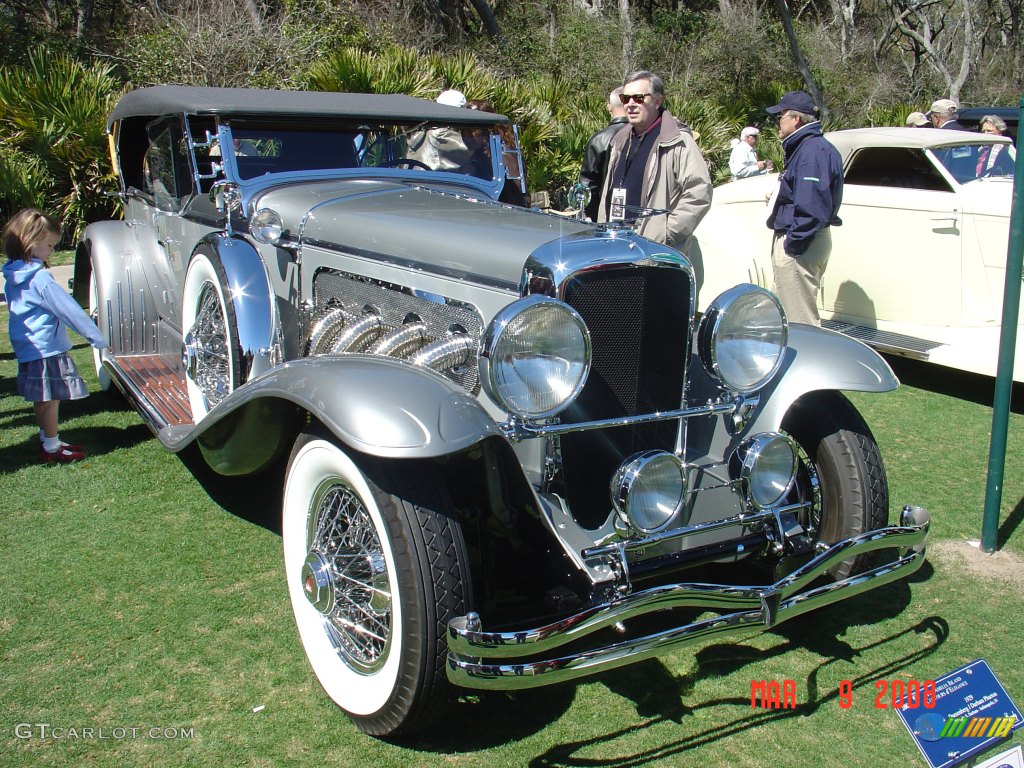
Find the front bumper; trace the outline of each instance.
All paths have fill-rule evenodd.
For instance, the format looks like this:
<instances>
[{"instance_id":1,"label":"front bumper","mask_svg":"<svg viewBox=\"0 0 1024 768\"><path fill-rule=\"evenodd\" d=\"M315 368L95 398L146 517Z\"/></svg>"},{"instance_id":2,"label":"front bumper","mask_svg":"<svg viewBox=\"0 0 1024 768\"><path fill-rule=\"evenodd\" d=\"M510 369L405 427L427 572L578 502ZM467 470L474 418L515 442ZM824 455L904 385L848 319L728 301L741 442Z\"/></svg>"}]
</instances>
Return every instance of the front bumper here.
<instances>
[{"instance_id":1,"label":"front bumper","mask_svg":"<svg viewBox=\"0 0 1024 768\"><path fill-rule=\"evenodd\" d=\"M929 526L927 511L907 506L901 516L901 525L871 531L836 543L797 570L768 586L739 586L693 583L670 584L643 590L588 609L546 626L513 632L484 632L475 613L455 618L448 624L448 679L454 684L465 688L500 690L525 689L575 679L661 655L684 645L722 635L751 635L794 617L900 579L916 571L924 563L924 546ZM647 614L679 608L725 611L723 615L563 656L552 652L600 631ZM891 547L897 550L896 559L847 578L812 586L825 572L848 558Z\"/></svg>"}]
</instances>

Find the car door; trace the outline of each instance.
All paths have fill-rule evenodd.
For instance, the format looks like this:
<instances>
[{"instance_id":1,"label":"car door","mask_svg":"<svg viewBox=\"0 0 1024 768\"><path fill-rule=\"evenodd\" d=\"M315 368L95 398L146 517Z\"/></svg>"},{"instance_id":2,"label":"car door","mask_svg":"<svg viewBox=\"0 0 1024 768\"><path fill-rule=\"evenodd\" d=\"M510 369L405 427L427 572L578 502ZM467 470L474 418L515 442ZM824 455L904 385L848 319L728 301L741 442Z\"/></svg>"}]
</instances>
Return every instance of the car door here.
<instances>
[{"instance_id":1,"label":"car door","mask_svg":"<svg viewBox=\"0 0 1024 768\"><path fill-rule=\"evenodd\" d=\"M832 228L833 248L819 298L824 317L876 328L878 321L916 325L946 325L959 316L961 309L960 287L963 214L953 187L937 170L922 149L871 146L857 151L846 165L843 201L839 213L843 225Z\"/></svg>"},{"instance_id":2,"label":"car door","mask_svg":"<svg viewBox=\"0 0 1024 768\"><path fill-rule=\"evenodd\" d=\"M151 215L146 226L136 231L136 236L147 240L155 236L159 252L144 261L144 267L156 300L161 319L175 329L180 328L177 296L189 255L182 250L185 239L179 214L183 204L192 193L193 183L184 150L183 139L179 118L173 117L156 121L148 126L149 144L146 152L143 173L144 192L152 205Z\"/></svg>"}]
</instances>

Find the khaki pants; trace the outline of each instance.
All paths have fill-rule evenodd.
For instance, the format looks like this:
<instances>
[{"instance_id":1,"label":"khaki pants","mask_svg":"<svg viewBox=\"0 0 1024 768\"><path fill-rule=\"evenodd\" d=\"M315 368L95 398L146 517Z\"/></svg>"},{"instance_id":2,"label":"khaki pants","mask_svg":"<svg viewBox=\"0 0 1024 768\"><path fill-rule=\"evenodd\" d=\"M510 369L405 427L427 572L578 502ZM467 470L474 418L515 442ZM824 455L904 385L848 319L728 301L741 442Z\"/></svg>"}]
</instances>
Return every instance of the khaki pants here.
<instances>
[{"instance_id":1,"label":"khaki pants","mask_svg":"<svg viewBox=\"0 0 1024 768\"><path fill-rule=\"evenodd\" d=\"M828 227L817 232L803 255L795 257L784 252L784 234L776 233L772 246L772 260L776 293L780 299L789 321L821 326L817 305L817 296L821 280L826 268L831 250L831 233Z\"/></svg>"}]
</instances>

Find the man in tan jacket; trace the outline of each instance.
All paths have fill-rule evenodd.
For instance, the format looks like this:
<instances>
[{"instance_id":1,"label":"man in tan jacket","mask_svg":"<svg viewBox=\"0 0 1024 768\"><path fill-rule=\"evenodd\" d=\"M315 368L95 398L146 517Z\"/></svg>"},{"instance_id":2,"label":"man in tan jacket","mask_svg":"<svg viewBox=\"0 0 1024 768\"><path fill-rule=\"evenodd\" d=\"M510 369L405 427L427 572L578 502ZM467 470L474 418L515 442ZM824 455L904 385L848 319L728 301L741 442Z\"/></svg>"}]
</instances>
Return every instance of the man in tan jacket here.
<instances>
[{"instance_id":1,"label":"man in tan jacket","mask_svg":"<svg viewBox=\"0 0 1024 768\"><path fill-rule=\"evenodd\" d=\"M664 90L662 78L648 71L637 71L626 77L621 96L629 123L613 139L598 214L598 222L621 220L634 225L640 235L684 251L697 225L709 208L712 197L712 186L707 165L688 127L664 108Z\"/></svg>"}]
</instances>

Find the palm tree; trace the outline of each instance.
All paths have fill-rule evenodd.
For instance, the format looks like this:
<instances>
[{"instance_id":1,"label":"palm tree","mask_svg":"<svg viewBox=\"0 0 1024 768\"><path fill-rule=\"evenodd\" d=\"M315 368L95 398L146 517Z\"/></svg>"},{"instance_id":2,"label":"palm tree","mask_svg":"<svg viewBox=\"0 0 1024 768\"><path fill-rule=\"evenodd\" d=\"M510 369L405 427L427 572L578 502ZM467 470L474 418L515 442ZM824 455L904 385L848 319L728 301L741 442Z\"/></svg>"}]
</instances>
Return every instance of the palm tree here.
<instances>
[{"instance_id":1,"label":"palm tree","mask_svg":"<svg viewBox=\"0 0 1024 768\"><path fill-rule=\"evenodd\" d=\"M29 203L45 207L63 218L70 234L77 235L88 221L111 217L117 203L108 194L116 190L114 173L107 160L106 118L123 91L123 86L113 75L111 66L83 64L63 54L38 49L29 54L25 65L0 71L0 167L0 205L9 212L15 207Z\"/></svg>"}]
</instances>

